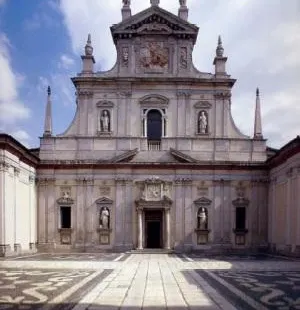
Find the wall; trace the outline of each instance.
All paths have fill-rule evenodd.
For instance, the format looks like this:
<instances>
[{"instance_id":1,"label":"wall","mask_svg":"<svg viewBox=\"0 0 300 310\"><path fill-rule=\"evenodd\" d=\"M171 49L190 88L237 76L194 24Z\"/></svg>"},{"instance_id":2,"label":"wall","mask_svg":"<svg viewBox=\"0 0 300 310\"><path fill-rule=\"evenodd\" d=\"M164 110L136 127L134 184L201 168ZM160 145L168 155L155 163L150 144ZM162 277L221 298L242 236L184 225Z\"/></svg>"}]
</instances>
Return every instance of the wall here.
<instances>
[{"instance_id":1,"label":"wall","mask_svg":"<svg viewBox=\"0 0 300 310\"><path fill-rule=\"evenodd\" d=\"M0 154L0 239L0 256L5 256L28 252L34 252L36 243L36 210L37 210L35 181L35 168L19 159L19 156L15 155L7 150L0 149Z\"/></svg>"},{"instance_id":2,"label":"wall","mask_svg":"<svg viewBox=\"0 0 300 310\"><path fill-rule=\"evenodd\" d=\"M269 188L269 242L272 250L276 252L293 255L300 255L300 175L300 154L299 152L288 158L281 164L271 169L270 174L270 178L271 182Z\"/></svg>"}]
</instances>

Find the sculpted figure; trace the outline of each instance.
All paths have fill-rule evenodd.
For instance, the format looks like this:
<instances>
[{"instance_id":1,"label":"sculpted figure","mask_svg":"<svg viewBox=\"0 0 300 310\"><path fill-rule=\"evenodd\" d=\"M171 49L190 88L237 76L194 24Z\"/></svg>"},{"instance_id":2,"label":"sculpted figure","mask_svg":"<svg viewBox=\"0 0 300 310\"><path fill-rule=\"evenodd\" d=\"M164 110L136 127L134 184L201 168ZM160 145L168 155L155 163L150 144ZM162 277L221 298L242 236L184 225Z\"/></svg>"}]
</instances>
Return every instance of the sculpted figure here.
<instances>
[{"instance_id":1,"label":"sculpted figure","mask_svg":"<svg viewBox=\"0 0 300 310\"><path fill-rule=\"evenodd\" d=\"M123 50L123 52L122 57L124 66L128 66L129 54L129 52L128 47L124 47Z\"/></svg>"},{"instance_id":2,"label":"sculpted figure","mask_svg":"<svg viewBox=\"0 0 300 310\"><path fill-rule=\"evenodd\" d=\"M101 117L100 116L101 130L103 132L109 132L109 128L110 122L109 112L107 110L103 110Z\"/></svg>"},{"instance_id":3,"label":"sculpted figure","mask_svg":"<svg viewBox=\"0 0 300 310\"><path fill-rule=\"evenodd\" d=\"M203 207L201 207L198 212L198 229L207 229L207 218L206 209Z\"/></svg>"},{"instance_id":4,"label":"sculpted figure","mask_svg":"<svg viewBox=\"0 0 300 310\"><path fill-rule=\"evenodd\" d=\"M130 0L123 0L123 5L126 6L130 6L131 2Z\"/></svg>"},{"instance_id":5,"label":"sculpted figure","mask_svg":"<svg viewBox=\"0 0 300 310\"><path fill-rule=\"evenodd\" d=\"M207 117L204 111L201 111L199 117L199 133L205 133L207 132L207 128L208 122Z\"/></svg>"},{"instance_id":6,"label":"sculpted figure","mask_svg":"<svg viewBox=\"0 0 300 310\"><path fill-rule=\"evenodd\" d=\"M100 217L100 228L108 229L109 227L109 211L107 207L105 207L101 210Z\"/></svg>"},{"instance_id":7,"label":"sculpted figure","mask_svg":"<svg viewBox=\"0 0 300 310\"><path fill-rule=\"evenodd\" d=\"M188 1L185 0L179 0L180 5L182 6L186 6L186 2Z\"/></svg>"}]
</instances>

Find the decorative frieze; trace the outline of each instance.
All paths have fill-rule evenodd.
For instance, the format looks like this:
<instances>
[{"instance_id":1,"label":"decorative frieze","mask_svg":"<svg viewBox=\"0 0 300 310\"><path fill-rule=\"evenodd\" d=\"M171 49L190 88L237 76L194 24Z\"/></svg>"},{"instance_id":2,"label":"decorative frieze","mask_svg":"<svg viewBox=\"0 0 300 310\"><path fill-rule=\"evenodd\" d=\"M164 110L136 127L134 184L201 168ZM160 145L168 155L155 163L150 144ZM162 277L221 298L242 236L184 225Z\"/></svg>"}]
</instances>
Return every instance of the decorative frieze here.
<instances>
[{"instance_id":1,"label":"decorative frieze","mask_svg":"<svg viewBox=\"0 0 300 310\"><path fill-rule=\"evenodd\" d=\"M87 90L82 90L78 89L76 93L76 95L78 99L82 99L86 98L90 99L92 98L94 94L93 91Z\"/></svg>"},{"instance_id":2,"label":"decorative frieze","mask_svg":"<svg viewBox=\"0 0 300 310\"><path fill-rule=\"evenodd\" d=\"M230 99L231 97L231 92L229 91L217 91L214 95L215 99Z\"/></svg>"},{"instance_id":3,"label":"decorative frieze","mask_svg":"<svg viewBox=\"0 0 300 310\"><path fill-rule=\"evenodd\" d=\"M57 178L49 177L38 177L37 180L37 184L41 186L42 185L51 185L55 183L56 179Z\"/></svg>"},{"instance_id":4,"label":"decorative frieze","mask_svg":"<svg viewBox=\"0 0 300 310\"><path fill-rule=\"evenodd\" d=\"M180 98L189 98L191 95L191 91L189 90L178 90L177 93L177 97Z\"/></svg>"},{"instance_id":5,"label":"decorative frieze","mask_svg":"<svg viewBox=\"0 0 300 310\"><path fill-rule=\"evenodd\" d=\"M186 178L176 177L174 181L175 185L181 185L185 186L192 185L192 178Z\"/></svg>"},{"instance_id":6,"label":"decorative frieze","mask_svg":"<svg viewBox=\"0 0 300 310\"><path fill-rule=\"evenodd\" d=\"M131 178L121 177L115 177L115 180L116 184L125 185L130 183L131 181L132 183L132 179Z\"/></svg>"},{"instance_id":7,"label":"decorative frieze","mask_svg":"<svg viewBox=\"0 0 300 310\"><path fill-rule=\"evenodd\" d=\"M7 162L3 161L0 161L0 171L8 172L10 166Z\"/></svg>"},{"instance_id":8,"label":"decorative frieze","mask_svg":"<svg viewBox=\"0 0 300 310\"><path fill-rule=\"evenodd\" d=\"M195 103L194 106L195 109L210 109L212 108L212 104L211 104L207 101L199 101Z\"/></svg>"},{"instance_id":9,"label":"decorative frieze","mask_svg":"<svg viewBox=\"0 0 300 310\"><path fill-rule=\"evenodd\" d=\"M93 185L94 183L94 178L93 178L80 177L76 179L77 186L78 185Z\"/></svg>"}]
</instances>

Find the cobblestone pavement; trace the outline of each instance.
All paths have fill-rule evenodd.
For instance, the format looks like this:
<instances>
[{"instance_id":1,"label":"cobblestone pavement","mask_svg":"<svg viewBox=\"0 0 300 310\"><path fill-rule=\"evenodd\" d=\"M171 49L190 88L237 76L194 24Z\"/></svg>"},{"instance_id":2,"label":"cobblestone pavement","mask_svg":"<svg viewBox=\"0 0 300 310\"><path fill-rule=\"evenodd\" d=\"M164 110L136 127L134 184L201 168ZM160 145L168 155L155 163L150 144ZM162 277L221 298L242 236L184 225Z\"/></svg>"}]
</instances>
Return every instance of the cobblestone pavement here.
<instances>
[{"instance_id":1,"label":"cobblestone pavement","mask_svg":"<svg viewBox=\"0 0 300 310\"><path fill-rule=\"evenodd\" d=\"M271 256L208 256L165 254L140 254L86 253L84 254L40 254L0 260L0 309L73 309L77 310L90 309L98 310L105 309L129 309L133 310L142 309L192 309L210 310L217 309L266 310L293 310L300 309L300 261Z\"/></svg>"}]
</instances>

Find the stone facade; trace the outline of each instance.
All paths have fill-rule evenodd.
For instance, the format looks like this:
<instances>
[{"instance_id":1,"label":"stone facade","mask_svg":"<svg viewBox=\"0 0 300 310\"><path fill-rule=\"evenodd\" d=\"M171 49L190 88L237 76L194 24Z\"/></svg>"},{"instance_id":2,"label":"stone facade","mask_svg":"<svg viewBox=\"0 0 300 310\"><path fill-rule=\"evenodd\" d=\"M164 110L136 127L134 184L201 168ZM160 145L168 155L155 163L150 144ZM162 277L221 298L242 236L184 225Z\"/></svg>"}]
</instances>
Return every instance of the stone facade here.
<instances>
[{"instance_id":1,"label":"stone facade","mask_svg":"<svg viewBox=\"0 0 300 310\"><path fill-rule=\"evenodd\" d=\"M267 164L267 149L261 128L259 91L256 98L255 129L253 138L243 135L235 125L231 115L231 90L235 82L226 71L226 63L221 38L219 38L214 61L215 73L199 72L192 63L192 52L197 39L198 27L187 22L188 11L185 5L180 7L178 17L160 8L156 2L149 8L131 17L130 2L126 2L122 10L123 21L111 27L112 36L117 50L117 64L108 72L95 72L92 42L89 35L82 60L82 72L72 79L77 93L77 110L73 121L65 132L57 136L52 135L51 90L48 90L44 135L41 139L37 172L37 241L39 249L44 251L61 250L95 251L158 248L181 251L201 250L206 251L218 251L240 249L260 250L268 247L268 232L272 244L282 244L272 235L274 201L268 206L268 199L272 196L269 185L269 164ZM295 242L284 238L284 244L299 245L299 238ZM295 181L291 181L290 186L295 189ZM270 175L278 173L275 167ZM292 239L292 233L285 233Z\"/></svg>"},{"instance_id":2,"label":"stone facade","mask_svg":"<svg viewBox=\"0 0 300 310\"><path fill-rule=\"evenodd\" d=\"M35 179L36 175L36 166L38 162L38 158L33 155L24 147L14 139L4 134L0 134L0 256L6 256L24 252L35 252L36 248L37 235L36 224L36 216L37 212Z\"/></svg>"}]
</instances>

